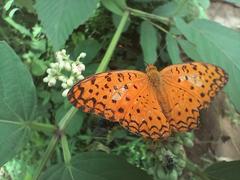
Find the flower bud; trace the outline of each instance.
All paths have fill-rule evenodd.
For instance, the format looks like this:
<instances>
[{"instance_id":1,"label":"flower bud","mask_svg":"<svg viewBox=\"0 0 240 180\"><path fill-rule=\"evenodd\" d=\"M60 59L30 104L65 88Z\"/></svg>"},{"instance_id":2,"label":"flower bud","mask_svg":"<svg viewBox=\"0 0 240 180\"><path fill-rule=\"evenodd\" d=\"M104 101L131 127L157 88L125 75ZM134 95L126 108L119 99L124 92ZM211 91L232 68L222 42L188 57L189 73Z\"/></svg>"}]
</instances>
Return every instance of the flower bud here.
<instances>
[{"instance_id":1,"label":"flower bud","mask_svg":"<svg viewBox=\"0 0 240 180\"><path fill-rule=\"evenodd\" d=\"M48 76L44 78L43 77L43 82L47 83L49 80L49 76Z\"/></svg>"},{"instance_id":2,"label":"flower bud","mask_svg":"<svg viewBox=\"0 0 240 180\"><path fill-rule=\"evenodd\" d=\"M65 62L64 65L65 70L70 71L71 71L71 66L69 62Z\"/></svg>"},{"instance_id":3,"label":"flower bud","mask_svg":"<svg viewBox=\"0 0 240 180\"><path fill-rule=\"evenodd\" d=\"M62 83L61 86L65 89L68 87L67 83Z\"/></svg>"},{"instance_id":4,"label":"flower bud","mask_svg":"<svg viewBox=\"0 0 240 180\"><path fill-rule=\"evenodd\" d=\"M84 78L84 76L82 75L80 75L76 78L79 80L85 79Z\"/></svg>"},{"instance_id":5,"label":"flower bud","mask_svg":"<svg viewBox=\"0 0 240 180\"><path fill-rule=\"evenodd\" d=\"M66 82L67 80L67 78L65 76L61 75L62 76L58 76L58 80L63 81L61 82Z\"/></svg>"},{"instance_id":6,"label":"flower bud","mask_svg":"<svg viewBox=\"0 0 240 180\"><path fill-rule=\"evenodd\" d=\"M52 68L56 68L57 67L57 63L50 63L49 67L50 66Z\"/></svg>"},{"instance_id":7,"label":"flower bud","mask_svg":"<svg viewBox=\"0 0 240 180\"><path fill-rule=\"evenodd\" d=\"M84 52L80 53L80 54L77 59L81 59L86 57L86 53Z\"/></svg>"},{"instance_id":8,"label":"flower bud","mask_svg":"<svg viewBox=\"0 0 240 180\"><path fill-rule=\"evenodd\" d=\"M52 69L50 68L49 67L46 71L49 75L52 74Z\"/></svg>"},{"instance_id":9,"label":"flower bud","mask_svg":"<svg viewBox=\"0 0 240 180\"><path fill-rule=\"evenodd\" d=\"M62 92L62 96L65 97L66 97L68 92L69 92L70 89L66 89Z\"/></svg>"},{"instance_id":10,"label":"flower bud","mask_svg":"<svg viewBox=\"0 0 240 180\"><path fill-rule=\"evenodd\" d=\"M53 76L50 80L49 78L48 85L49 87L54 86L56 84L56 80Z\"/></svg>"},{"instance_id":11,"label":"flower bud","mask_svg":"<svg viewBox=\"0 0 240 180\"><path fill-rule=\"evenodd\" d=\"M68 86L72 86L73 84L74 83L72 78L69 78L66 83Z\"/></svg>"}]
</instances>

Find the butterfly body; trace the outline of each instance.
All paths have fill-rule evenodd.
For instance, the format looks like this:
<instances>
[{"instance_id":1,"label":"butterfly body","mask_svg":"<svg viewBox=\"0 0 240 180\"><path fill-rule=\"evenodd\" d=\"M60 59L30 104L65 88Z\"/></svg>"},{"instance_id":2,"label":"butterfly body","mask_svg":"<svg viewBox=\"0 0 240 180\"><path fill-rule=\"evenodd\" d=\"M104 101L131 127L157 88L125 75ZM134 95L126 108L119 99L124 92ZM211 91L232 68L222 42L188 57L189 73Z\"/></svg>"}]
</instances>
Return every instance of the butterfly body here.
<instances>
[{"instance_id":1,"label":"butterfly body","mask_svg":"<svg viewBox=\"0 0 240 180\"><path fill-rule=\"evenodd\" d=\"M86 112L91 112L112 121L118 122L124 127L133 133L142 135L144 137L153 139L166 138L173 132L185 132L198 126L199 110L207 107L212 99L216 94L227 82L227 75L222 69L214 65L195 62L169 66L159 72L156 67L152 65L148 65L145 73L139 71L131 70L114 71L93 75L75 84L68 94L68 98L73 105L78 108L82 108Z\"/></svg>"}]
</instances>

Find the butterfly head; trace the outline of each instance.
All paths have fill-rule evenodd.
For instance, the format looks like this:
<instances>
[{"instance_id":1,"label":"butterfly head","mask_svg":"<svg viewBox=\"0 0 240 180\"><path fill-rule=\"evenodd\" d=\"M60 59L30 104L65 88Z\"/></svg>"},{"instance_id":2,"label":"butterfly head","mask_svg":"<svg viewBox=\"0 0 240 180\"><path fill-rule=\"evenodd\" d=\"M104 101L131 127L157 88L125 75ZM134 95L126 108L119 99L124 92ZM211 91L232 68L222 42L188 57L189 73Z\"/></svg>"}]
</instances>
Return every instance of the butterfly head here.
<instances>
[{"instance_id":1,"label":"butterfly head","mask_svg":"<svg viewBox=\"0 0 240 180\"><path fill-rule=\"evenodd\" d=\"M159 73L156 66L155 66L151 64L147 65L146 71L147 77L148 75L149 80L154 87L158 87L160 84L160 78Z\"/></svg>"},{"instance_id":2,"label":"butterfly head","mask_svg":"<svg viewBox=\"0 0 240 180\"><path fill-rule=\"evenodd\" d=\"M153 64L148 64L146 68L146 71L147 73L151 71L157 71L156 65L155 67Z\"/></svg>"}]
</instances>

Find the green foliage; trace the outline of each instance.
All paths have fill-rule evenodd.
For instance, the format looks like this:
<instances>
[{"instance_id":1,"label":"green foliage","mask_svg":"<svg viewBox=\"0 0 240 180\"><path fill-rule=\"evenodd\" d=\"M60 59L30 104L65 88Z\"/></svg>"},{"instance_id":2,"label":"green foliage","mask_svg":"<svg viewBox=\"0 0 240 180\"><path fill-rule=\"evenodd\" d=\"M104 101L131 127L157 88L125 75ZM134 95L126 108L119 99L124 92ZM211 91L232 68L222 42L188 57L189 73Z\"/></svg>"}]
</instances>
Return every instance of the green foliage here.
<instances>
[{"instance_id":1,"label":"green foliage","mask_svg":"<svg viewBox=\"0 0 240 180\"><path fill-rule=\"evenodd\" d=\"M20 59L18 57L8 45L4 42L0 42L0 70L1 74L0 83L0 134L1 132L0 141L1 145L0 152L0 167L9 160L19 152L23 147L28 140L30 131L27 125L28 122L32 121L35 116L36 106L37 101L36 96L36 91L31 76L26 67L22 64Z\"/></svg>"},{"instance_id":2,"label":"green foliage","mask_svg":"<svg viewBox=\"0 0 240 180\"><path fill-rule=\"evenodd\" d=\"M170 57L173 64L178 64L182 62L180 55L180 50L178 46L178 44L176 38L173 37L172 34L168 33L166 37L166 41L167 49L168 52Z\"/></svg>"},{"instance_id":3,"label":"green foliage","mask_svg":"<svg viewBox=\"0 0 240 180\"><path fill-rule=\"evenodd\" d=\"M98 0L84 1L86 0L75 0L70 3L66 0L60 0L62 1L54 0L50 2L43 0L37 0L36 7L37 12L39 19L40 19L49 40L53 46L54 50L58 50L64 46L65 42L74 29L85 22L89 17L93 16L98 4Z\"/></svg>"},{"instance_id":4,"label":"green foliage","mask_svg":"<svg viewBox=\"0 0 240 180\"><path fill-rule=\"evenodd\" d=\"M69 164L60 163L53 166L43 173L43 175L39 178L43 180L48 179L48 180L67 179L73 179L96 180L113 180L111 179L121 180L124 174L124 179L129 180L135 179L144 180L151 180L151 177L147 175L141 170L128 164L125 160L119 157L110 154L108 155L104 153L94 152L87 152L74 156Z\"/></svg>"},{"instance_id":5,"label":"green foliage","mask_svg":"<svg viewBox=\"0 0 240 180\"><path fill-rule=\"evenodd\" d=\"M157 32L155 28L154 28L152 24L146 21L144 21L141 23L140 30L140 43L143 51L144 61L148 64L154 64L154 63L157 59L157 55L158 39Z\"/></svg>"},{"instance_id":6,"label":"green foliage","mask_svg":"<svg viewBox=\"0 0 240 180\"><path fill-rule=\"evenodd\" d=\"M240 176L240 170L239 172L240 166L240 161L234 161L230 162L219 162L212 165L206 168L205 172L209 178L211 180L230 180L228 179L234 180L238 180Z\"/></svg>"},{"instance_id":7,"label":"green foliage","mask_svg":"<svg viewBox=\"0 0 240 180\"><path fill-rule=\"evenodd\" d=\"M126 4L125 0L101 0L102 4L109 10L114 13L120 16L123 15L124 10L127 5Z\"/></svg>"},{"instance_id":8,"label":"green foliage","mask_svg":"<svg viewBox=\"0 0 240 180\"><path fill-rule=\"evenodd\" d=\"M86 57L85 59L84 57L84 62L82 63L86 64L90 64L94 59L97 55L97 54L101 48L101 44L97 41L94 39L87 39L85 40L79 41L74 50L72 55L74 60L75 59L76 59L78 55L82 52L85 52L87 54Z\"/></svg>"}]
</instances>

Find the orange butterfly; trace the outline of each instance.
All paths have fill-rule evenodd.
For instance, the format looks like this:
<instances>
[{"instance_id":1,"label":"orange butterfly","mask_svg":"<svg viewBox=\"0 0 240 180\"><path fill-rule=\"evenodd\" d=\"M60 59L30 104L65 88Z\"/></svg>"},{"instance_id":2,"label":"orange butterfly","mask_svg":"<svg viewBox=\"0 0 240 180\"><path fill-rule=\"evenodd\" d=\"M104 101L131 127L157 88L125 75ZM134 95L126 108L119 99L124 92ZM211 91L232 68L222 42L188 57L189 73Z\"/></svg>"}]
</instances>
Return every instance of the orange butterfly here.
<instances>
[{"instance_id":1,"label":"orange butterfly","mask_svg":"<svg viewBox=\"0 0 240 180\"><path fill-rule=\"evenodd\" d=\"M93 75L75 84L68 93L68 99L76 108L83 108L83 112L91 112L112 121L119 123L133 133L140 134L144 137L155 140L168 137L173 132L184 132L197 127L199 123L199 110L207 107L212 99L217 93L228 81L228 77L224 70L219 67L209 64L197 62L189 63L168 66L159 72L156 67L152 65L148 65L146 69L146 73L134 70L128 70L114 71Z\"/></svg>"}]
</instances>

